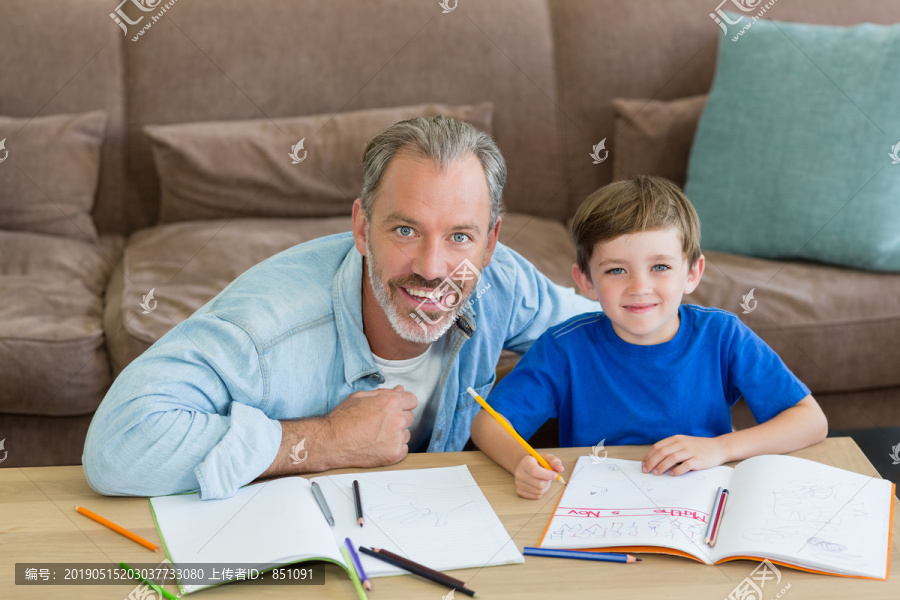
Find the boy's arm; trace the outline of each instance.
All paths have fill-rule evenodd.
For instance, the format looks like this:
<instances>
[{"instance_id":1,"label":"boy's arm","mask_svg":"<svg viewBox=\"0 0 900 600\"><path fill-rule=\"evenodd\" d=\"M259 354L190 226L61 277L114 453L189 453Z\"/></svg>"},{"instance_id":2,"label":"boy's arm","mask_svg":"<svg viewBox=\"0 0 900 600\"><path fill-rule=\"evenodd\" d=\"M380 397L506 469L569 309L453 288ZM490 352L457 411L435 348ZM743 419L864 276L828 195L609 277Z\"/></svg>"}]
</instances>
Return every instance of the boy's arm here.
<instances>
[{"instance_id":1,"label":"boy's arm","mask_svg":"<svg viewBox=\"0 0 900 600\"><path fill-rule=\"evenodd\" d=\"M708 468L762 454L778 454L794 451L822 441L827 436L827 419L812 395L808 395L795 405L786 409L771 419L753 427L711 438L678 435L667 438L653 445L641 463L645 473L660 474L675 466L670 474L679 475L689 471Z\"/></svg>"},{"instance_id":2,"label":"boy's arm","mask_svg":"<svg viewBox=\"0 0 900 600\"><path fill-rule=\"evenodd\" d=\"M472 421L471 432L473 443L489 457L515 476L516 490L519 496L532 499L539 499L547 489L558 473L564 470L561 460L550 453L540 453L554 470L545 469L490 415L482 408Z\"/></svg>"}]
</instances>

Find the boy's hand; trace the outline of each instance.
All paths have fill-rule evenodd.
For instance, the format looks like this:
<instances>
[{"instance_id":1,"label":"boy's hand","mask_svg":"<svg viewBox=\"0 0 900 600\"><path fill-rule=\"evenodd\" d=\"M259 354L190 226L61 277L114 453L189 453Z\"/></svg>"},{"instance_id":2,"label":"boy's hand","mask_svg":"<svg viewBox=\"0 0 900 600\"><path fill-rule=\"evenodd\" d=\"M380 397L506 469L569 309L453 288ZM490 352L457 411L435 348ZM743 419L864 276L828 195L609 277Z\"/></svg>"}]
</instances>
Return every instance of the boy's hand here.
<instances>
[{"instance_id":1,"label":"boy's hand","mask_svg":"<svg viewBox=\"0 0 900 600\"><path fill-rule=\"evenodd\" d=\"M541 466L533 456L527 455L522 458L517 466L514 474L517 494L521 497L531 499L540 499L552 482L556 479L557 473L561 473L564 469L560 459L551 454L542 453L541 455L546 460L553 470L548 470Z\"/></svg>"},{"instance_id":2,"label":"boy's hand","mask_svg":"<svg viewBox=\"0 0 900 600\"><path fill-rule=\"evenodd\" d=\"M676 476L694 470L701 470L721 465L728 460L723 443L719 438L712 438L676 435L664 439L653 445L642 461L642 472L657 475L662 474L674 466L670 474Z\"/></svg>"}]
</instances>

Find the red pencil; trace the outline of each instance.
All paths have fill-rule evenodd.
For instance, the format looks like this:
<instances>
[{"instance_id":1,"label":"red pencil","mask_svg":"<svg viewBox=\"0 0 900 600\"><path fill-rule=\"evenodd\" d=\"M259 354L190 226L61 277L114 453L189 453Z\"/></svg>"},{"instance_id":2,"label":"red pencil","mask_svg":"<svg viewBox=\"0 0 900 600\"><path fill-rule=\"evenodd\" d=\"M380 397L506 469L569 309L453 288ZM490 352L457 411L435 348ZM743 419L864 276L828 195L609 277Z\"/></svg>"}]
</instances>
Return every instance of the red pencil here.
<instances>
[{"instance_id":1,"label":"red pencil","mask_svg":"<svg viewBox=\"0 0 900 600\"><path fill-rule=\"evenodd\" d=\"M709 544L710 547L715 547L716 541L724 514L725 506L729 493L727 489L722 491L722 496L713 526L713 530L711 534L711 538Z\"/></svg>"}]
</instances>

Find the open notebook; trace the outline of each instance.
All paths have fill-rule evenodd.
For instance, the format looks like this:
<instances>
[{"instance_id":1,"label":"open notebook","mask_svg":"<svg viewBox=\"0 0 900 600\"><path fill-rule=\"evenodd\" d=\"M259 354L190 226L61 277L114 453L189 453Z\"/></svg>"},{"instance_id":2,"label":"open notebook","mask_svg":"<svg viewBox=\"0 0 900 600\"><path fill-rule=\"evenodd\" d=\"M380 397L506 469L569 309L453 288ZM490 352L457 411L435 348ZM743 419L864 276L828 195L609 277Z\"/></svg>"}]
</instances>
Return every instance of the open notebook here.
<instances>
[{"instance_id":1,"label":"open notebook","mask_svg":"<svg viewBox=\"0 0 900 600\"><path fill-rule=\"evenodd\" d=\"M243 487L231 499L201 501L196 493L150 498L150 502L168 557L175 565L189 563L260 565L264 568L307 560L328 560L348 569L340 550L346 536L356 545L384 548L437 570L446 570L525 562L465 465L443 468L356 473L312 478L288 477ZM388 564L361 554L363 567L369 577L407 573ZM311 492L310 481L318 482L334 516L335 526L329 526ZM366 526L357 526L352 481L359 480ZM182 585L183 592L193 592L208 585Z\"/></svg>"},{"instance_id":2,"label":"open notebook","mask_svg":"<svg viewBox=\"0 0 900 600\"><path fill-rule=\"evenodd\" d=\"M676 554L711 564L737 559L768 560L784 565L824 573L886 580L888 574L893 514L894 486L890 481L873 478L814 462L789 456L766 455L747 459L734 468L718 467L677 476L642 474L640 462L608 458L599 463L590 456L581 456L540 542L541 548L592 549ZM730 490L715 547L703 543L716 492L720 486Z\"/></svg>"}]
</instances>

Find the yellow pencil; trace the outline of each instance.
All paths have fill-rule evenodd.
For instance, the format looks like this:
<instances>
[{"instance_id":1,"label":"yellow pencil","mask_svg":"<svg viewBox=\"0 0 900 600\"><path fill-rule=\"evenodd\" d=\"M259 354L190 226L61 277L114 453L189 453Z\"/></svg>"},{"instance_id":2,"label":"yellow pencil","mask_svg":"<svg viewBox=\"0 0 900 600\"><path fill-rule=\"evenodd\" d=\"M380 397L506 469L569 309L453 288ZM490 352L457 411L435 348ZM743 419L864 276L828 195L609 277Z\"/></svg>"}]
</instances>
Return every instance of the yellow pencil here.
<instances>
[{"instance_id":1,"label":"yellow pencil","mask_svg":"<svg viewBox=\"0 0 900 600\"><path fill-rule=\"evenodd\" d=\"M547 461L530 446L501 415L492 408L472 387L468 387L467 392L497 421L526 451L537 460L540 465L549 470L553 470ZM556 479L560 481L565 486L566 482L558 472Z\"/></svg>"}]
</instances>

